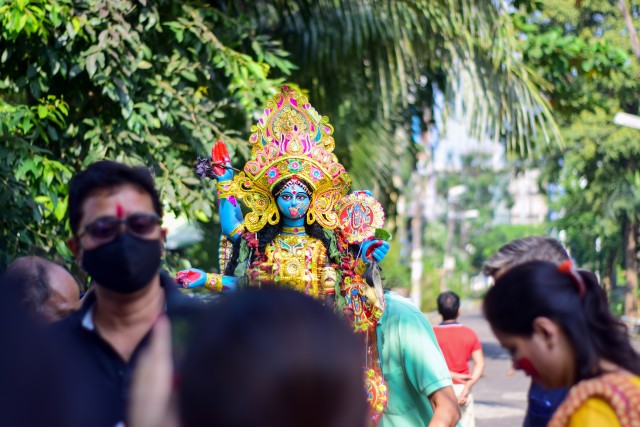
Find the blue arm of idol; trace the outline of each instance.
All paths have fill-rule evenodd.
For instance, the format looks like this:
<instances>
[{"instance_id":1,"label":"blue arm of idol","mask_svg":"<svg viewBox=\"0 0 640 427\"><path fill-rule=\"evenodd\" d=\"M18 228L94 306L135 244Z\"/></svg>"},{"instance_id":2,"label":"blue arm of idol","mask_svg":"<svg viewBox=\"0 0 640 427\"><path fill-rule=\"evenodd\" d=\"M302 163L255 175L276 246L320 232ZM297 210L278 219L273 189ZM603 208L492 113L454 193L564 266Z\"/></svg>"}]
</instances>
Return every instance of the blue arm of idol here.
<instances>
[{"instance_id":1,"label":"blue arm of idol","mask_svg":"<svg viewBox=\"0 0 640 427\"><path fill-rule=\"evenodd\" d=\"M195 288L204 286L206 282L207 276L206 272L199 269L192 268L188 269L179 271L176 275L176 282L184 288Z\"/></svg>"},{"instance_id":2,"label":"blue arm of idol","mask_svg":"<svg viewBox=\"0 0 640 427\"><path fill-rule=\"evenodd\" d=\"M219 199L219 213L222 233L235 243L240 236L240 233L236 233L235 235L231 235L232 231L238 227L242 221L242 213L240 209L238 201L234 198L230 199Z\"/></svg>"},{"instance_id":3,"label":"blue arm of idol","mask_svg":"<svg viewBox=\"0 0 640 427\"><path fill-rule=\"evenodd\" d=\"M176 274L176 282L184 288L190 289L204 286L211 291L215 293L223 292L221 293L234 292L237 288L238 278L233 276L229 276L212 273L208 274L202 270L193 268L180 271Z\"/></svg>"},{"instance_id":4,"label":"blue arm of idol","mask_svg":"<svg viewBox=\"0 0 640 427\"><path fill-rule=\"evenodd\" d=\"M231 233L243 220L242 212L241 211L238 200L234 197L230 197L223 199L219 199L219 211L222 233L230 238L235 243L241 234L238 233L232 237ZM232 169L226 169L224 174L218 177L218 182L230 181L233 180L234 174ZM231 166L230 162L226 162L226 166Z\"/></svg>"}]
</instances>

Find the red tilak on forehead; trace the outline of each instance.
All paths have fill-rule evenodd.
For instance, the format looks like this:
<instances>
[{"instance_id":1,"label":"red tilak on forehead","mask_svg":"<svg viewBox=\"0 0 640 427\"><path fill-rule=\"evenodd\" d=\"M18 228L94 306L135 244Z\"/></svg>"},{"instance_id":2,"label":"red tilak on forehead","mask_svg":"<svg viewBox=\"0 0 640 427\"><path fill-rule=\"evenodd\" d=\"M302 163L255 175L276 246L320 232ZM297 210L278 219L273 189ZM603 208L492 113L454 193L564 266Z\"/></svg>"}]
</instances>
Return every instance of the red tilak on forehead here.
<instances>
[{"instance_id":1,"label":"red tilak on forehead","mask_svg":"<svg viewBox=\"0 0 640 427\"><path fill-rule=\"evenodd\" d=\"M124 208L118 203L116 206L116 215L118 219L120 219L124 217Z\"/></svg>"}]
</instances>

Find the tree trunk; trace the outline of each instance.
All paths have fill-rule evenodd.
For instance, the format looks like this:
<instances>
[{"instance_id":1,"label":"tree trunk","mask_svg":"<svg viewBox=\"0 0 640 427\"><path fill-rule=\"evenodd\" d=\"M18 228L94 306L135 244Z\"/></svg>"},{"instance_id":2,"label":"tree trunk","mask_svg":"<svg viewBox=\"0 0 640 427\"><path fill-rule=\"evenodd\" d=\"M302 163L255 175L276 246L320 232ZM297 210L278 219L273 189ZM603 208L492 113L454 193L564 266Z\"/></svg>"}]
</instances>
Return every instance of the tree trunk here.
<instances>
[{"instance_id":1,"label":"tree trunk","mask_svg":"<svg viewBox=\"0 0 640 427\"><path fill-rule=\"evenodd\" d=\"M425 212L424 205L427 198L427 192L429 176L427 172L429 164L432 160L429 142L429 133L426 131L421 134L420 142L421 150L417 156L416 170L414 172L414 184L416 187L413 193L413 208L411 226L411 242L412 246L411 255L411 298L418 307L421 307L422 303L423 262L424 228L424 216ZM430 109L424 109L423 114L423 119L425 123L429 123L431 118L432 113Z\"/></svg>"},{"instance_id":2,"label":"tree trunk","mask_svg":"<svg viewBox=\"0 0 640 427\"><path fill-rule=\"evenodd\" d=\"M602 284L609 299L611 299L612 294L617 286L616 279L616 255L617 251L611 250L607 252L604 268L604 272L602 280Z\"/></svg>"},{"instance_id":3,"label":"tree trunk","mask_svg":"<svg viewBox=\"0 0 640 427\"><path fill-rule=\"evenodd\" d=\"M637 246L637 237L638 225L636 219L634 218L626 222L624 239L625 241L625 272L627 285L625 297L625 314L633 316L637 315L638 303L637 293L638 291L638 269Z\"/></svg>"},{"instance_id":4,"label":"tree trunk","mask_svg":"<svg viewBox=\"0 0 640 427\"><path fill-rule=\"evenodd\" d=\"M631 14L627 4L626 0L618 0L618 7L620 10L624 20L629 37L632 49L637 61L640 63L640 43L637 32L635 28Z\"/></svg>"},{"instance_id":5,"label":"tree trunk","mask_svg":"<svg viewBox=\"0 0 640 427\"><path fill-rule=\"evenodd\" d=\"M423 220L422 197L422 177L418 165L418 170L415 174L416 191L414 193L413 208L411 224L411 298L418 307L421 307L422 297L422 287L423 265L422 259L423 255Z\"/></svg>"}]
</instances>

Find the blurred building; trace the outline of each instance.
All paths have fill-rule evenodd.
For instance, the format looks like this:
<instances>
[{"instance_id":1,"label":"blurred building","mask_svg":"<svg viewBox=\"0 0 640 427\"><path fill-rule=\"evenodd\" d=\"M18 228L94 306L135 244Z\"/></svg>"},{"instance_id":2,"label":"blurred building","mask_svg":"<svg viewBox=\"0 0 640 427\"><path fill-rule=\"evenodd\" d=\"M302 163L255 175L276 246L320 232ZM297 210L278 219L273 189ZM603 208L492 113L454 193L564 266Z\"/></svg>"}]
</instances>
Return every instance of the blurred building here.
<instances>
[{"instance_id":1,"label":"blurred building","mask_svg":"<svg viewBox=\"0 0 640 427\"><path fill-rule=\"evenodd\" d=\"M528 169L517 174L512 174L512 178L509 186L509 191L514 203L510 210L510 223L516 225L529 225L542 224L548 216L549 209L546 195L542 194L540 190L539 183L540 171L537 169Z\"/></svg>"}]
</instances>

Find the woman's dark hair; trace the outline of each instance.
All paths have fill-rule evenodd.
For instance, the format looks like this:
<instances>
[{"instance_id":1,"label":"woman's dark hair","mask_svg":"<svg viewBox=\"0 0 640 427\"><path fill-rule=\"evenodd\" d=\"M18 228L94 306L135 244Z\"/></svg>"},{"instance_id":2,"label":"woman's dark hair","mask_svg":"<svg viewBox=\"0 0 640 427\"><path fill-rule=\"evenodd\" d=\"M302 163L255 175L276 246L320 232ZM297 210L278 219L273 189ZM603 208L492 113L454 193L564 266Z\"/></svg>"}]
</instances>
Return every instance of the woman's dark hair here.
<instances>
[{"instance_id":1,"label":"woman's dark hair","mask_svg":"<svg viewBox=\"0 0 640 427\"><path fill-rule=\"evenodd\" d=\"M273 241L282 230L283 224L282 220L276 225L266 224L257 234L258 244L257 253L264 253L267 245ZM309 224L305 221L305 231L308 236L319 239L325 247L328 254L330 250L330 240L325 236L323 227L316 222ZM240 240L233 245L231 258L225 269L224 274L229 275L233 275L238 263L240 244ZM272 191L275 200L276 196L290 180L284 180L275 185ZM305 182L306 187L311 189L310 185ZM257 256L254 252L253 257ZM339 262L337 259L332 261Z\"/></svg>"},{"instance_id":2,"label":"woman's dark hair","mask_svg":"<svg viewBox=\"0 0 640 427\"><path fill-rule=\"evenodd\" d=\"M585 293L580 296L577 278L566 272L561 272L555 264L547 262L533 261L515 267L499 278L484 298L484 314L493 328L504 333L528 337L533 334L533 322L538 317L546 317L558 323L566 335L573 349L576 360L575 382L602 374L598 364L600 358L605 359L635 374L640 376L640 358L630 344L625 325L613 316L609 309L605 293L598 283L596 276L592 273L584 270L577 271L585 286Z\"/></svg>"},{"instance_id":3,"label":"woman's dark hair","mask_svg":"<svg viewBox=\"0 0 640 427\"><path fill-rule=\"evenodd\" d=\"M367 406L363 380L364 352L360 342L345 322L330 310L311 298L299 292L275 287L251 288L232 295L210 310L185 357L182 371L179 394L182 426L187 427L211 426L224 427L364 427L367 423Z\"/></svg>"}]
</instances>

